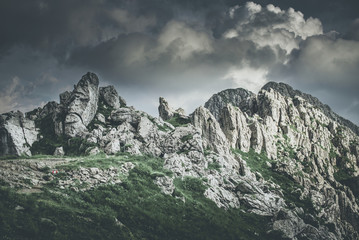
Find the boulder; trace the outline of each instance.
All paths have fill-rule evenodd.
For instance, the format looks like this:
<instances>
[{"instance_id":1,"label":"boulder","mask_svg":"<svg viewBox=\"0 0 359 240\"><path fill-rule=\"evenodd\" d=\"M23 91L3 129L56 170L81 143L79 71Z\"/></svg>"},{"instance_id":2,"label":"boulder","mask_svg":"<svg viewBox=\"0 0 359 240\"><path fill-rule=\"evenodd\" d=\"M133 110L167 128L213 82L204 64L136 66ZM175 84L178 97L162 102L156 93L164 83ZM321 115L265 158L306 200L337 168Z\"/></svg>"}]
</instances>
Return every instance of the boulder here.
<instances>
[{"instance_id":1,"label":"boulder","mask_svg":"<svg viewBox=\"0 0 359 240\"><path fill-rule=\"evenodd\" d=\"M93 73L86 73L74 88L68 101L67 110L67 114L65 120L65 135L72 137L74 137L86 131L86 126L91 122L95 115L97 111L99 91L98 87L99 83L98 77Z\"/></svg>"},{"instance_id":2,"label":"boulder","mask_svg":"<svg viewBox=\"0 0 359 240\"><path fill-rule=\"evenodd\" d=\"M57 147L55 150L53 155L56 156L64 156L65 154L64 149L63 151L63 147Z\"/></svg>"},{"instance_id":3,"label":"boulder","mask_svg":"<svg viewBox=\"0 0 359 240\"><path fill-rule=\"evenodd\" d=\"M120 107L127 107L127 104L124 98L120 96L119 95L119 99Z\"/></svg>"},{"instance_id":4,"label":"boulder","mask_svg":"<svg viewBox=\"0 0 359 240\"><path fill-rule=\"evenodd\" d=\"M18 111L16 112L11 112L0 115L0 156L9 155L15 155L19 156L24 155L31 156L30 146L36 141L39 133L35 126L35 121L25 118L22 112Z\"/></svg>"},{"instance_id":5,"label":"boulder","mask_svg":"<svg viewBox=\"0 0 359 240\"><path fill-rule=\"evenodd\" d=\"M137 125L139 122L141 118L141 117L134 109L128 108L120 108L111 112L111 121L116 124L121 124L125 122L127 122L137 127Z\"/></svg>"},{"instance_id":6,"label":"boulder","mask_svg":"<svg viewBox=\"0 0 359 240\"><path fill-rule=\"evenodd\" d=\"M99 92L99 100L104 103L108 106L112 108L117 109L121 107L119 96L114 86L108 86L106 87L100 87Z\"/></svg>"},{"instance_id":7,"label":"boulder","mask_svg":"<svg viewBox=\"0 0 359 240\"><path fill-rule=\"evenodd\" d=\"M160 118L166 121L176 116L177 117L182 118L186 120L190 119L189 118L186 114L184 110L185 109L179 108L177 110L173 110L171 106L168 103L163 97L160 97L159 100L159 105L158 109Z\"/></svg>"},{"instance_id":8,"label":"boulder","mask_svg":"<svg viewBox=\"0 0 359 240\"><path fill-rule=\"evenodd\" d=\"M159 100L159 104L160 104L158 108L159 114L159 115L163 120L167 120L171 119L174 115L174 111L169 105L167 101L162 97L160 97Z\"/></svg>"},{"instance_id":9,"label":"boulder","mask_svg":"<svg viewBox=\"0 0 359 240\"><path fill-rule=\"evenodd\" d=\"M162 192L167 195L172 195L173 192L175 188L173 181L173 178L171 178L167 176L162 176L164 177L157 177L154 182L160 187Z\"/></svg>"}]
</instances>

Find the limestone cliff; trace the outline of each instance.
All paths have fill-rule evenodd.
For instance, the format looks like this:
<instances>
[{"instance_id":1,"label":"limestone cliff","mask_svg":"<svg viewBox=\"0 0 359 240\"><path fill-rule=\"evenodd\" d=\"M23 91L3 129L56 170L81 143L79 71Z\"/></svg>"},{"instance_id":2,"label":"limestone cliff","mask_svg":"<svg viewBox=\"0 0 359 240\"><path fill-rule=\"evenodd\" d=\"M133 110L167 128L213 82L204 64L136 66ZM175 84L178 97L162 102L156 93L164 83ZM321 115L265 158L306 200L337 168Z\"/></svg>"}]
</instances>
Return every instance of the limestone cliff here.
<instances>
[{"instance_id":1,"label":"limestone cliff","mask_svg":"<svg viewBox=\"0 0 359 240\"><path fill-rule=\"evenodd\" d=\"M38 139L37 137L38 131L35 127L34 121L23 117L23 113L19 112L12 112L0 115L0 151L1 155L24 155L31 156L30 146Z\"/></svg>"},{"instance_id":2,"label":"limestone cliff","mask_svg":"<svg viewBox=\"0 0 359 240\"><path fill-rule=\"evenodd\" d=\"M300 185L303 189L297 189L301 198L310 200L322 220L333 223L340 239L350 235L357 237L358 227L358 190L354 185L358 182L357 177L359 175L358 160L359 139L357 133L357 126L343 119L334 113L317 99L309 95L293 89L288 85L280 83L267 83L256 96L252 95L249 101L239 101L235 99L226 98L222 102L218 101L218 95L214 95L206 104L216 117L232 148L243 152L242 156L251 151L264 154L273 160L269 170L290 176L292 180ZM216 106L225 106L218 110ZM236 90L225 90L231 92Z\"/></svg>"},{"instance_id":3,"label":"limestone cliff","mask_svg":"<svg viewBox=\"0 0 359 240\"><path fill-rule=\"evenodd\" d=\"M88 73L82 77L82 78L74 88L73 92L69 96L65 102L67 115L66 114L64 125L64 134L71 137L74 137L86 130L86 126L91 122L95 115L97 111L97 107L99 92L98 86L99 82L97 76L91 73Z\"/></svg>"}]
</instances>

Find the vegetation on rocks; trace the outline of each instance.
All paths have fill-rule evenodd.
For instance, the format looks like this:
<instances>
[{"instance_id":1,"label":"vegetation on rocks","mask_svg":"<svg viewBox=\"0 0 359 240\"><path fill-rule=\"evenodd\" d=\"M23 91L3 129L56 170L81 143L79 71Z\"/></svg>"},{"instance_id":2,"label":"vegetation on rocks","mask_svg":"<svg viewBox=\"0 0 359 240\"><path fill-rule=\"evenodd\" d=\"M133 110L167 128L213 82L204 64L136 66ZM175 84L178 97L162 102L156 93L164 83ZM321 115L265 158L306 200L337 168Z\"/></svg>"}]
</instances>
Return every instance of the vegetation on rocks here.
<instances>
[{"instance_id":1,"label":"vegetation on rocks","mask_svg":"<svg viewBox=\"0 0 359 240\"><path fill-rule=\"evenodd\" d=\"M284 198L287 204L294 206L301 207L308 213L316 213L316 211L311 200L308 198L301 199L301 194L303 187L293 179L293 177L289 175L285 172L278 172L275 167L276 161L269 159L264 152L258 154L252 149L248 152L243 152L238 149L232 149L233 153L241 155L253 172L259 172L265 180L274 182L279 185L283 191Z\"/></svg>"},{"instance_id":2,"label":"vegetation on rocks","mask_svg":"<svg viewBox=\"0 0 359 240\"><path fill-rule=\"evenodd\" d=\"M130 171L128 176L121 184L111 185L104 185L98 188L83 192L75 192L67 189L61 190L50 184L43 188L41 193L27 195L16 193L16 189L11 189L3 183L0 189L1 196L0 207L0 229L3 239L160 239L261 239L266 238L268 227L268 218L253 214L245 213L238 209L225 210L219 208L210 200L204 197L203 193L206 188L202 183L201 179L191 177L175 180L176 190L174 194L179 197L174 197L163 194L154 182L154 173L169 174L163 167L163 161L157 158L123 155L111 158L100 156L88 158L63 167L63 169L82 167L107 167L123 161L136 163L136 167Z\"/></svg>"},{"instance_id":3,"label":"vegetation on rocks","mask_svg":"<svg viewBox=\"0 0 359 240\"><path fill-rule=\"evenodd\" d=\"M177 114L176 114L170 119L166 121L171 124L175 127L185 126L190 123L190 120L182 117Z\"/></svg>"},{"instance_id":4,"label":"vegetation on rocks","mask_svg":"<svg viewBox=\"0 0 359 240\"><path fill-rule=\"evenodd\" d=\"M39 140L33 143L33 144L30 148L31 153L35 155L38 154L52 155L57 147L58 147L62 146L64 142L64 138L60 137L55 134L55 130L54 122L51 115L48 115L43 118L35 120L35 124L36 128L40 129L40 136L41 136Z\"/></svg>"}]
</instances>

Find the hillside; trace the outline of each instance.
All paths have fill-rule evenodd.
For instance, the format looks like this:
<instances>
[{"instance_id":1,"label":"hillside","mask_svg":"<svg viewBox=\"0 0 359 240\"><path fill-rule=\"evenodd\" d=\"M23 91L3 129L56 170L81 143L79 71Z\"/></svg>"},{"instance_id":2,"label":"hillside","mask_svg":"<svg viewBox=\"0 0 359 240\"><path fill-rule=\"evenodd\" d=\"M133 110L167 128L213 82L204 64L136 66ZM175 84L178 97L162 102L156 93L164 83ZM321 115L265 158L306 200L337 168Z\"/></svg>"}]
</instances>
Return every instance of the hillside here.
<instances>
[{"instance_id":1,"label":"hillside","mask_svg":"<svg viewBox=\"0 0 359 240\"><path fill-rule=\"evenodd\" d=\"M99 87L99 79L94 73L87 73L74 87L74 91L60 93L60 103L51 102L28 113L12 112L0 115L0 177L1 181L0 230L4 239L229 239L359 239L359 139L357 126L336 114L314 97L294 89L283 83L268 83L256 94L244 89L228 89L214 95L203 105L188 116L183 109L174 110L164 98L159 99L159 119L128 106L113 86Z\"/></svg>"}]
</instances>

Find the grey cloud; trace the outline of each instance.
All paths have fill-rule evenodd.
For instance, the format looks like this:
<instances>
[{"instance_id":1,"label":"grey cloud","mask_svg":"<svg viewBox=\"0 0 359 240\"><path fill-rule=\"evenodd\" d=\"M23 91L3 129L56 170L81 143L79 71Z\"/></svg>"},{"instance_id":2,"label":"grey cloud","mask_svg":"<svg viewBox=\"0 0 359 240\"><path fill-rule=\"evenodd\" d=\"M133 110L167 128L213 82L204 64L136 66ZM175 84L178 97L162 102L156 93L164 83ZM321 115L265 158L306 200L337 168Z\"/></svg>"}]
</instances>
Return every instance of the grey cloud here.
<instances>
[{"instance_id":1,"label":"grey cloud","mask_svg":"<svg viewBox=\"0 0 359 240\"><path fill-rule=\"evenodd\" d=\"M295 2L258 0L261 6L243 1L231 0L155 0L151 1L141 0L122 1L108 0L94 0L32 1L14 0L0 2L0 27L2 35L0 42L0 78L2 89L9 89L15 76L19 78L19 86L24 86L23 94L6 94L4 90L0 96L7 101L10 106L15 103L39 104L43 101L57 100L59 91L71 89L73 84L87 71L93 71L99 74L103 83L116 85L120 93L139 108L155 113L158 95L162 95L174 101L173 105L192 109L216 92L228 87L244 87L255 91L269 79L290 82L304 90L313 89L321 90L320 85L327 85L319 95L323 96L338 87L334 77L341 80L346 78L342 92L347 92L358 87L351 79L357 73L352 66L356 62L347 58L341 58L329 76L333 84L324 80L329 73L324 64L320 68L310 69L309 63L315 65L317 61L308 55L316 40L322 43L324 53L315 50L319 57L334 51L338 55L347 53L348 44L341 44L340 34L331 34L331 45L320 38L309 36L321 34L322 24L324 29L336 26L327 21L322 23L314 17L325 16L333 11L322 12L319 8L314 9L312 5L327 9L340 5L338 12L343 15L351 16L352 8L333 0L312 2L308 0ZM357 40L357 24L348 29L344 39ZM342 103L351 104L354 98L343 98ZM304 81L303 79L319 78L315 81ZM272 5L266 6L271 3L278 5L280 9ZM354 6L352 0L345 0ZM347 22L347 16L341 23ZM0 111L4 111L4 107L0 107ZM301 10L304 15L295 10Z\"/></svg>"},{"instance_id":2,"label":"grey cloud","mask_svg":"<svg viewBox=\"0 0 359 240\"><path fill-rule=\"evenodd\" d=\"M358 79L359 73L359 41L347 40L339 38L335 39L323 35L309 38L301 44L300 49L292 53L290 62L272 71L271 76L272 79L281 79L298 88L311 93L317 96L324 102L332 106L335 111L349 117L357 124L359 123L359 111L355 112L356 107L353 104L359 101L358 93L359 89L359 83Z\"/></svg>"},{"instance_id":3,"label":"grey cloud","mask_svg":"<svg viewBox=\"0 0 359 240\"><path fill-rule=\"evenodd\" d=\"M255 68L269 67L284 58L285 53L279 49L275 51L269 46L260 47L252 41L236 39L215 39L208 32L195 30L191 26L178 22L174 23L170 23L171 28L165 27L159 35L154 37L147 34L123 34L109 41L103 43L95 47L81 48L74 52L70 59L69 64L82 66L88 68L94 69L110 79L118 79L124 85L135 85L140 84L147 87L158 88L173 86L178 90L188 90L189 86L196 87L215 81L219 81L227 73L228 69L235 67L240 68L245 65ZM185 73L192 72L193 76ZM217 70L217 74L212 73ZM217 77L215 80L213 76Z\"/></svg>"},{"instance_id":4,"label":"grey cloud","mask_svg":"<svg viewBox=\"0 0 359 240\"><path fill-rule=\"evenodd\" d=\"M0 112L6 112L10 110L16 110L27 111L39 106L44 102L55 100L58 100L58 94L62 91L71 89L73 85L79 78L84 71L84 69L78 70L80 69L69 67L63 68L54 57L23 47L15 47L10 50L8 54L4 56L0 60L0 81L1 85L0 92Z\"/></svg>"},{"instance_id":5,"label":"grey cloud","mask_svg":"<svg viewBox=\"0 0 359 240\"><path fill-rule=\"evenodd\" d=\"M3 54L13 47L19 45L23 45L49 53L54 55L58 58L66 58L67 54L77 47L93 46L117 36L122 33L144 31L153 27L156 25L156 16L149 14L138 15L135 11L131 11L131 4L126 4L127 1L105 1L91 0L87 1L79 0L45 1L33 1L13 0L13 1L0 1L0 26L2 37L0 40L0 54Z\"/></svg>"},{"instance_id":6,"label":"grey cloud","mask_svg":"<svg viewBox=\"0 0 359 240\"><path fill-rule=\"evenodd\" d=\"M300 83L304 85L315 85L319 88L325 87L334 89L337 91L342 89L343 92L351 92L359 90L359 82L357 77L359 76L359 70L357 66L359 66L359 42L350 40L338 39L332 39L323 35L309 38L301 45L300 49L293 53L291 61L286 66L284 64L285 74L289 79L293 78L294 80L300 78Z\"/></svg>"},{"instance_id":7,"label":"grey cloud","mask_svg":"<svg viewBox=\"0 0 359 240\"><path fill-rule=\"evenodd\" d=\"M217 36L220 28L227 29L226 24L231 24L225 18L224 12L235 5L244 5L245 1L225 0L199 0L195 1L183 0L155 0L151 1L137 0L126 1L96 0L85 1L81 0L43 1L6 0L0 2L0 27L2 34L0 41L0 47L3 51L16 44L28 44L41 50L52 51L58 54L67 55L62 51L81 45L94 44L115 36L120 33L127 33L135 31L146 31L156 33L171 19L195 21L200 22L209 29ZM308 0L289 2L284 0L274 1L260 0L257 2L264 6L270 3L281 6L283 10L292 7L304 11L308 16L322 17L325 11L336 23L341 18L357 17L354 6L359 4L354 0L348 0L339 2L335 0L321 0L314 3Z\"/></svg>"},{"instance_id":8,"label":"grey cloud","mask_svg":"<svg viewBox=\"0 0 359 240\"><path fill-rule=\"evenodd\" d=\"M249 5L243 10L248 12L242 15L243 11L235 14L235 18L231 17L227 8L222 19L232 19L233 23L229 26L245 25L246 31L240 32L241 36L228 38L217 36L202 23L176 20L171 20L156 34L144 32L139 33L121 34L110 40L102 42L96 46L82 47L73 52L67 64L95 70L111 82L116 82L133 93L135 89L140 92L147 91L153 93L157 92L162 96L164 91L168 97L181 95L185 98L175 97L176 100L190 109L188 99L192 99L192 106L204 101L210 94L229 87L245 87L255 91L265 83L268 69L281 64L286 61L288 53L278 44L270 44L277 34L278 29L273 28L274 23L281 24L282 29L288 27L298 22L289 21L289 17L296 14L299 16L296 20L301 22L295 31L301 34L305 29L305 21L302 15L293 11L280 13L276 20L267 21L267 28L262 21L260 28L268 31L267 39L269 43L259 44L258 39L251 34L259 27L255 18L267 14L271 15L277 14L252 3L254 5L262 9L257 12L250 12ZM294 35L284 35L283 39L291 42ZM228 22L223 21L223 29L229 30ZM200 89L197 93L194 89ZM294 40L299 42L302 39ZM321 26L319 21L319 31ZM139 85L143 89L138 89Z\"/></svg>"},{"instance_id":9,"label":"grey cloud","mask_svg":"<svg viewBox=\"0 0 359 240\"><path fill-rule=\"evenodd\" d=\"M359 18L358 18L354 20L350 26L349 30L345 33L344 38L350 40L354 40L359 41Z\"/></svg>"},{"instance_id":10,"label":"grey cloud","mask_svg":"<svg viewBox=\"0 0 359 240\"><path fill-rule=\"evenodd\" d=\"M280 44L271 44L279 42L284 44L295 40L294 46L299 44L300 39L295 39L294 34L305 37L308 35L321 32L321 26L319 21L310 19L306 21L301 14L292 10L282 11L278 8L272 11L253 3L247 3L246 6L236 7L241 11L234 13L228 13L229 9L224 13L226 19L234 19L232 26L241 26L234 29L228 28L228 24L224 22L227 31L231 30L236 31L237 36L216 38L211 30L196 22L182 22L178 20L170 21L155 35L143 32L139 33L121 34L111 40L105 41L96 46L83 47L74 51L70 58L69 64L93 68L113 79L116 75L125 84L147 83L153 86L154 82L145 76L155 76L159 82L170 82L172 78L164 79L158 75L173 76L180 74L188 69L205 68L215 68L222 72L234 67L240 68L244 65L254 68L268 68L286 60L286 49ZM265 29L265 34L258 37L255 33L259 27L257 19L266 16L271 19L260 23L260 29ZM288 31L292 30L293 34L282 35L278 41L279 27ZM306 26L314 21L317 28L308 33ZM253 12L251 7L257 7L258 11ZM194 79L187 79L188 83ZM278 15L276 19L273 15Z\"/></svg>"}]
</instances>

